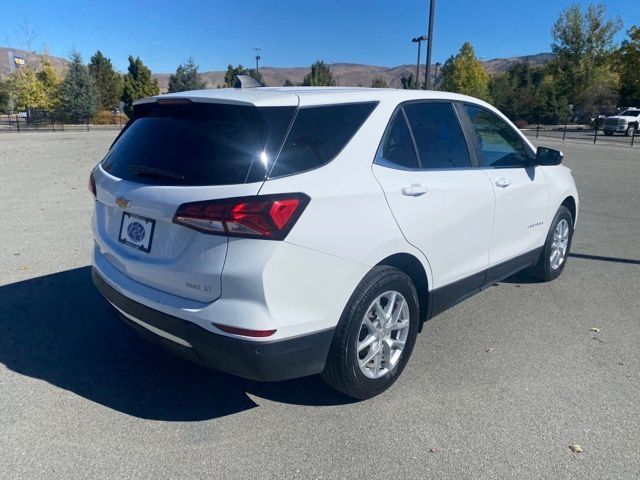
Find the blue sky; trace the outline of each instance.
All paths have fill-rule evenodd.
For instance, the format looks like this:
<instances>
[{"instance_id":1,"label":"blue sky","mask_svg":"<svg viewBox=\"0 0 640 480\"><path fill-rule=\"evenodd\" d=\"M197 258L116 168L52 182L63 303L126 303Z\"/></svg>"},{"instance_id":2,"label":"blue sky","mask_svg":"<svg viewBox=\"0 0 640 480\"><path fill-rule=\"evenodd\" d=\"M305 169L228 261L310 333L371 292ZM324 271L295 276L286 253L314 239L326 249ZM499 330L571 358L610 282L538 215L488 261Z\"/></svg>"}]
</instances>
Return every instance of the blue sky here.
<instances>
[{"instance_id":1,"label":"blue sky","mask_svg":"<svg viewBox=\"0 0 640 480\"><path fill-rule=\"evenodd\" d=\"M261 46L262 66L307 66L317 59L333 62L348 62L390 66L414 63L416 52L410 38L427 32L428 0L255 1L155 0L128 1L114 0L97 1L91 0L0 0L0 46L25 47L25 37L19 24L27 23L36 35L31 48L40 51L46 43L52 55L67 56L75 48L87 59L98 49L111 58L117 68L124 71L128 54L139 55L155 73L171 72L191 54L203 70L223 70L230 63L254 64L252 47ZM552 25L562 9L576 2L572 0L484 0L438 0L435 19L434 61L443 61L458 50L464 41L472 42L478 56L486 59L537 53L550 50ZM605 1L610 15L621 15L626 29L633 24L640 24L640 9L637 0Z\"/></svg>"}]
</instances>

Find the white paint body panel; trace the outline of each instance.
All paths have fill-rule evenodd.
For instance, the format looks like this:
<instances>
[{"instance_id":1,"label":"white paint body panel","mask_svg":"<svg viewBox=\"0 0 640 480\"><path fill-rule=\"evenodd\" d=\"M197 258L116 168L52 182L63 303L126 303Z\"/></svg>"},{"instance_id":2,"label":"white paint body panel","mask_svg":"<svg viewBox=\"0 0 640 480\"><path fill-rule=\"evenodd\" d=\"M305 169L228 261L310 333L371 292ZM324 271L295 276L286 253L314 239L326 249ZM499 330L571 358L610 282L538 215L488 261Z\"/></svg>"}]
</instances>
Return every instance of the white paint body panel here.
<instances>
[{"instance_id":1,"label":"white paint body panel","mask_svg":"<svg viewBox=\"0 0 640 480\"><path fill-rule=\"evenodd\" d=\"M513 188L502 193L493 187L494 176L506 173L474 169L451 171L408 172L373 165L374 156L393 111L402 101L422 99L447 99L477 103L504 117L490 105L473 98L444 92L406 91L386 89L312 88L269 88L246 90L225 89L190 92L162 96L200 101L263 106L302 106L371 101L380 102L360 129L331 162L312 171L252 184L209 187L163 187L137 184L120 180L97 168L95 175L97 194L93 231L96 242L92 263L100 275L115 289L138 303L197 324L218 334L234 336L216 329L214 322L255 330L277 329L273 336L255 341L284 339L335 327L351 294L369 270L388 256L400 253L413 255L425 269L430 290L484 270L501 259L509 259L541 245L558 206L568 196L578 197L570 171L564 167L536 167L541 183L533 190L524 187L522 172L509 172ZM178 205L191 201L301 191L312 199L284 242L208 235L171 223ZM119 195L132 201L128 211L157 221L152 250L148 255L117 242L122 211L115 202ZM416 178L430 190L421 198L401 197L399 191L403 185L414 183ZM540 217L545 226L527 235L526 226ZM211 287L206 291L185 287L187 282ZM138 103L157 101L154 97Z\"/></svg>"}]
</instances>

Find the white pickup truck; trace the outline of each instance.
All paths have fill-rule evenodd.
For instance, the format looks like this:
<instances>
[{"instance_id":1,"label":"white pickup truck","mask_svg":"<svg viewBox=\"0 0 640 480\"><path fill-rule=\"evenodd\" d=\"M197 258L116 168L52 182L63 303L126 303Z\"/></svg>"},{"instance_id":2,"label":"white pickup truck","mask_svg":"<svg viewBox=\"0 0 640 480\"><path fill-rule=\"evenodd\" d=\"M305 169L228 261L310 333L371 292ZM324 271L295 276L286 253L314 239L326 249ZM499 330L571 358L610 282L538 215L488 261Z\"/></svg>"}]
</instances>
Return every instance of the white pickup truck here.
<instances>
[{"instance_id":1,"label":"white pickup truck","mask_svg":"<svg viewBox=\"0 0 640 480\"><path fill-rule=\"evenodd\" d=\"M640 109L634 108L630 108L614 116L606 117L603 126L603 131L605 135L611 136L615 133L622 133L628 136L633 136L638 129L640 118Z\"/></svg>"}]
</instances>

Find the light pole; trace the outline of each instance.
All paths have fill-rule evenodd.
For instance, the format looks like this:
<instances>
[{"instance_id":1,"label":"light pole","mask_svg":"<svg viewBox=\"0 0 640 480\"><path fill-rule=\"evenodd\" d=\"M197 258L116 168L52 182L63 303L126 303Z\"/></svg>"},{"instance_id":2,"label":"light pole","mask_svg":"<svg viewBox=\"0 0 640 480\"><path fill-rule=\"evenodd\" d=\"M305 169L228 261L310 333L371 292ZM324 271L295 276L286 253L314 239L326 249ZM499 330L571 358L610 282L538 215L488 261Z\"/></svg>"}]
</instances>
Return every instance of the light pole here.
<instances>
[{"instance_id":1,"label":"light pole","mask_svg":"<svg viewBox=\"0 0 640 480\"><path fill-rule=\"evenodd\" d=\"M261 50L261 48L260 47L256 47L253 49L256 53L255 59L256 61L256 76L258 76L259 72L259 61L261 58L262 57L258 54Z\"/></svg>"},{"instance_id":2,"label":"light pole","mask_svg":"<svg viewBox=\"0 0 640 480\"><path fill-rule=\"evenodd\" d=\"M437 90L437 81L438 71L441 66L441 64L442 63L438 62L435 64L435 68L433 84L434 90Z\"/></svg>"},{"instance_id":3,"label":"light pole","mask_svg":"<svg viewBox=\"0 0 640 480\"><path fill-rule=\"evenodd\" d=\"M415 87L417 89L419 89L419 76L420 60L421 46L421 42L427 40L427 36L423 35L422 36L413 38L411 42L419 44L418 45L418 52L417 59Z\"/></svg>"},{"instance_id":4,"label":"light pole","mask_svg":"<svg viewBox=\"0 0 640 480\"><path fill-rule=\"evenodd\" d=\"M428 37L426 67L425 90L429 89L429 83L430 71L431 59L433 40L433 32L435 9L435 0L430 0L429 18L428 31Z\"/></svg>"}]
</instances>

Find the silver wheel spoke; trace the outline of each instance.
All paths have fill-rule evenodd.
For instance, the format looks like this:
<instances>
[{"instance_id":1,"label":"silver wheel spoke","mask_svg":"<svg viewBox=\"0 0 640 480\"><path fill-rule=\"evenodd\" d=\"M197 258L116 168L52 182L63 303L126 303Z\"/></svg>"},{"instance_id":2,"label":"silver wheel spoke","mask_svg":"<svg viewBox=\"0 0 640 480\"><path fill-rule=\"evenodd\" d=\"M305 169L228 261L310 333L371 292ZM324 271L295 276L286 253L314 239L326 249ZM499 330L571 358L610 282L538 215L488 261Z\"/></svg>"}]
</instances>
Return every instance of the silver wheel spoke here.
<instances>
[{"instance_id":1,"label":"silver wheel spoke","mask_svg":"<svg viewBox=\"0 0 640 480\"><path fill-rule=\"evenodd\" d=\"M359 343L358 348L358 353L368 347L376 341L376 337L373 335L368 335L363 341Z\"/></svg>"},{"instance_id":2,"label":"silver wheel spoke","mask_svg":"<svg viewBox=\"0 0 640 480\"><path fill-rule=\"evenodd\" d=\"M372 303L362 319L359 336L363 340L357 340L356 347L356 354L360 369L365 376L372 379L381 378L394 368L398 363L401 357L409 335L410 319L409 307L403 295L396 291L387 291L376 298Z\"/></svg>"},{"instance_id":3,"label":"silver wheel spoke","mask_svg":"<svg viewBox=\"0 0 640 480\"><path fill-rule=\"evenodd\" d=\"M367 365L371 360L379 354L381 349L379 345L375 348L370 348L370 350L369 350L364 358L360 360L360 366L363 367Z\"/></svg>"}]
</instances>

